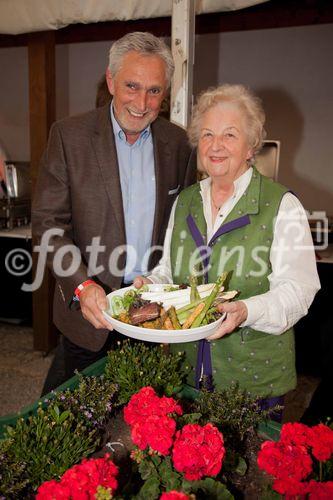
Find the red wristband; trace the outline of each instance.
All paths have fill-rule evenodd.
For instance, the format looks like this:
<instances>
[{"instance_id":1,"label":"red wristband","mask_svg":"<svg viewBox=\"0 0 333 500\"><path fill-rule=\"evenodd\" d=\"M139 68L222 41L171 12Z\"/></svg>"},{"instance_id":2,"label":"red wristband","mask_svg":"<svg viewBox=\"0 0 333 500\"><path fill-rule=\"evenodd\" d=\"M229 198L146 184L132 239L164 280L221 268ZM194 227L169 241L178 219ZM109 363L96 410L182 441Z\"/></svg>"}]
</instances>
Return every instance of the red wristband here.
<instances>
[{"instance_id":1,"label":"red wristband","mask_svg":"<svg viewBox=\"0 0 333 500\"><path fill-rule=\"evenodd\" d=\"M89 285L94 284L96 283L94 281L89 279L78 285L79 286L75 289L74 294L75 296L79 297L83 289Z\"/></svg>"}]
</instances>

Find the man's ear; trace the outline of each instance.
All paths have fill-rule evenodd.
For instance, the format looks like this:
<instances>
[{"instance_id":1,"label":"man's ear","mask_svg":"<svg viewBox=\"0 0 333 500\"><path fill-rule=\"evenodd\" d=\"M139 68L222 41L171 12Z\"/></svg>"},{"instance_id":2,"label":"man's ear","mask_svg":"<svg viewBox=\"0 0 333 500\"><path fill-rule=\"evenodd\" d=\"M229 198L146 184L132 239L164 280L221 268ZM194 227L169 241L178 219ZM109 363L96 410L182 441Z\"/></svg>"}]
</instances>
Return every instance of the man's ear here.
<instances>
[{"instance_id":1,"label":"man's ear","mask_svg":"<svg viewBox=\"0 0 333 500\"><path fill-rule=\"evenodd\" d=\"M108 88L109 91L111 95L114 95L114 81L109 68L107 68L106 73L106 80Z\"/></svg>"}]
</instances>

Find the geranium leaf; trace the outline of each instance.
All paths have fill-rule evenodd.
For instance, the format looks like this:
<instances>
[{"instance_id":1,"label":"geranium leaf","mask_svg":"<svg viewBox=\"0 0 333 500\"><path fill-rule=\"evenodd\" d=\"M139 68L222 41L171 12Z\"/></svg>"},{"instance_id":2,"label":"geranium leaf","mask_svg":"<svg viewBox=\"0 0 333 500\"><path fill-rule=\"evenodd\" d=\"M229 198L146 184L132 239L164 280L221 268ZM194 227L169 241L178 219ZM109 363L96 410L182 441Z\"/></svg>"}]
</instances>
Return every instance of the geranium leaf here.
<instances>
[{"instance_id":1,"label":"geranium leaf","mask_svg":"<svg viewBox=\"0 0 333 500\"><path fill-rule=\"evenodd\" d=\"M161 458L157 455L152 455L151 458L152 461L156 468L157 467L159 466L161 462Z\"/></svg>"},{"instance_id":2,"label":"geranium leaf","mask_svg":"<svg viewBox=\"0 0 333 500\"><path fill-rule=\"evenodd\" d=\"M208 498L211 500L230 500L234 499L233 495L229 491L224 484L211 478L207 478L199 481L194 481L191 483L191 492L194 493L201 491L203 492L205 496L204 498Z\"/></svg>"},{"instance_id":3,"label":"geranium leaf","mask_svg":"<svg viewBox=\"0 0 333 500\"><path fill-rule=\"evenodd\" d=\"M144 460L139 464L138 469L141 476L144 481L151 477L152 476L156 476L157 478L157 473L156 469L153 464L149 461Z\"/></svg>"},{"instance_id":4,"label":"geranium leaf","mask_svg":"<svg viewBox=\"0 0 333 500\"><path fill-rule=\"evenodd\" d=\"M248 466L247 468L247 464L243 457L239 456L238 458L238 462L235 470L240 476L244 476L246 473Z\"/></svg>"},{"instance_id":5,"label":"geranium leaf","mask_svg":"<svg viewBox=\"0 0 333 500\"><path fill-rule=\"evenodd\" d=\"M167 491L174 490L179 490L181 483L181 476L177 472L173 470L171 462L170 457L166 457L164 463L163 461L159 467L159 472L161 480L163 485Z\"/></svg>"},{"instance_id":6,"label":"geranium leaf","mask_svg":"<svg viewBox=\"0 0 333 500\"><path fill-rule=\"evenodd\" d=\"M144 484L141 488L138 494L135 498L138 500L148 500L146 499L153 500L158 499L160 494L160 485L159 480L155 477L150 477L150 478L146 480Z\"/></svg>"}]
</instances>

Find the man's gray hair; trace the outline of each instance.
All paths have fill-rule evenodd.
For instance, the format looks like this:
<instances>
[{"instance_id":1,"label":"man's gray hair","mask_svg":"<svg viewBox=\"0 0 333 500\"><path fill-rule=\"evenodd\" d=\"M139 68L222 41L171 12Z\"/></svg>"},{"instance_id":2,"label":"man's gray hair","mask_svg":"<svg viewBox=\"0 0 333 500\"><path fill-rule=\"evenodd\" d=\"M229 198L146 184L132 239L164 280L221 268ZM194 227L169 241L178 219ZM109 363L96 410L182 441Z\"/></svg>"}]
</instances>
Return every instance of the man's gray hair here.
<instances>
[{"instance_id":1,"label":"man's gray hair","mask_svg":"<svg viewBox=\"0 0 333 500\"><path fill-rule=\"evenodd\" d=\"M167 87L170 87L171 81L174 71L174 63L170 48L166 44L163 40L148 32L132 32L115 41L112 45L109 52L109 67L112 77L115 77L121 66L124 56L131 51L136 51L144 55L151 56L153 55L158 56L165 62L165 66Z\"/></svg>"}]
</instances>

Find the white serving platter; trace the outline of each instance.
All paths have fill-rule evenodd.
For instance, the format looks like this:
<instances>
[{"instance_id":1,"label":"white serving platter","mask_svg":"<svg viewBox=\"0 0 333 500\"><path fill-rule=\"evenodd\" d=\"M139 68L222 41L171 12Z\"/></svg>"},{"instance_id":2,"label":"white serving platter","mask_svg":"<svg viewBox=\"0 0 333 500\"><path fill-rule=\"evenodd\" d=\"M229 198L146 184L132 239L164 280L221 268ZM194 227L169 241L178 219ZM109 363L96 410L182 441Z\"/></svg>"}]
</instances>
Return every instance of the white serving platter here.
<instances>
[{"instance_id":1,"label":"white serving platter","mask_svg":"<svg viewBox=\"0 0 333 500\"><path fill-rule=\"evenodd\" d=\"M223 315L216 321L210 324L191 329L177 330L171 330L149 329L127 324L112 317L112 310L111 301L113 296L123 296L128 290L135 289L132 285L110 293L107 296L109 307L107 311L103 311L103 315L116 331L124 335L139 340L157 343L180 343L197 341L208 337L213 334L220 325L224 319L225 315ZM174 286L172 285L148 285L149 291L158 292L163 291L165 286Z\"/></svg>"}]
</instances>

